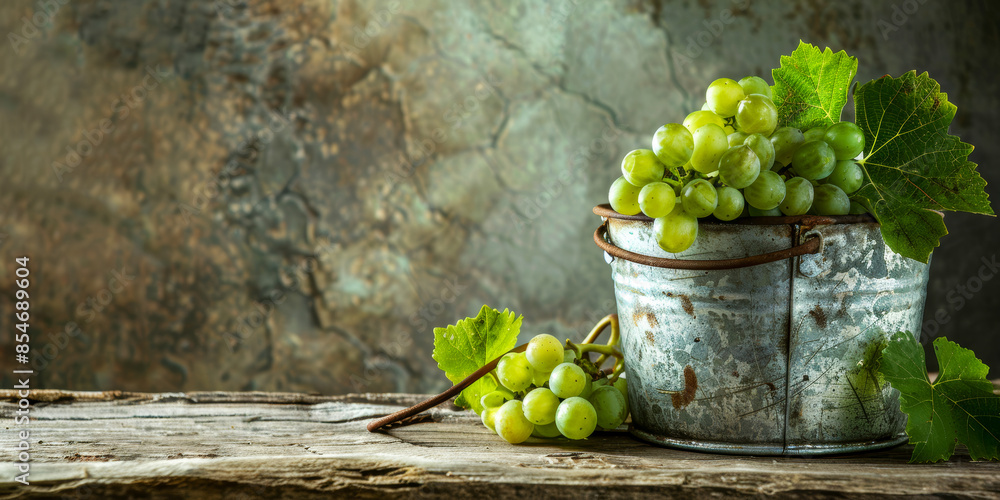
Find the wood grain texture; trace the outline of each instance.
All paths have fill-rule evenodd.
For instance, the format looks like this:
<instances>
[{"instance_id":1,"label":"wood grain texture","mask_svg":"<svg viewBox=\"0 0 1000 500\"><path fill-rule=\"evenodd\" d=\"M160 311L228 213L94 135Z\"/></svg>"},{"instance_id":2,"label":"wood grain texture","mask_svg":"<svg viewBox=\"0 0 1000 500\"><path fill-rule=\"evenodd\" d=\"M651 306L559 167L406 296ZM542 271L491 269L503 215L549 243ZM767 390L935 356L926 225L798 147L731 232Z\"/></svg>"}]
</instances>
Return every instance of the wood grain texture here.
<instances>
[{"instance_id":1,"label":"wood grain texture","mask_svg":"<svg viewBox=\"0 0 1000 500\"><path fill-rule=\"evenodd\" d=\"M654 447L631 438L624 430L597 434L584 442L538 441L516 446L506 444L482 426L475 415L452 406L432 409L429 422L370 434L363 427L371 419L413 404L427 396L406 394L358 394L334 397L285 393L165 393L32 391L32 441L31 486L25 487L13 481L17 468L8 460L0 466L0 498L145 499L344 498L458 498L520 494L524 498L638 498L689 497L871 498L888 496L970 498L1000 498L1000 463L971 462L963 447L950 462L926 465L908 464L910 446L868 454L820 458L723 456ZM14 391L0 391L0 415L8 427L0 436L0 446L7 455L15 446L15 429L9 427L18 397Z\"/></svg>"}]
</instances>

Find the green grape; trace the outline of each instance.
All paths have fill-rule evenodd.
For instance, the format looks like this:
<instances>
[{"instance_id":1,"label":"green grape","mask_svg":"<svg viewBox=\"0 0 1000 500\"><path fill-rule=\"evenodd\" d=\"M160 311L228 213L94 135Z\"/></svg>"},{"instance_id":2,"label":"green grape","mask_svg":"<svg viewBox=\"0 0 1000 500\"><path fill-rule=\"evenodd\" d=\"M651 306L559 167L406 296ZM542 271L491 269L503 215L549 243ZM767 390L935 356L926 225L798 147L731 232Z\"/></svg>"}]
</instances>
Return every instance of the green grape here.
<instances>
[{"instance_id":1,"label":"green grape","mask_svg":"<svg viewBox=\"0 0 1000 500\"><path fill-rule=\"evenodd\" d=\"M803 134L801 130L791 127L781 127L773 132L769 139L775 151L775 163L786 166L791 163L795 151L805 142Z\"/></svg>"},{"instance_id":2,"label":"green grape","mask_svg":"<svg viewBox=\"0 0 1000 500\"><path fill-rule=\"evenodd\" d=\"M682 189L681 200L684 211L691 215L699 218L711 215L717 206L718 199L716 189L711 183L704 179L696 179L691 181Z\"/></svg>"},{"instance_id":3,"label":"green grape","mask_svg":"<svg viewBox=\"0 0 1000 500\"><path fill-rule=\"evenodd\" d=\"M496 370L497 375L502 385L508 389L515 392L521 392L530 386L533 378L533 370L524 352L514 354L514 356L502 358L499 363Z\"/></svg>"},{"instance_id":4,"label":"green grape","mask_svg":"<svg viewBox=\"0 0 1000 500\"><path fill-rule=\"evenodd\" d=\"M673 187L667 183L661 182L654 182L648 184L642 188L639 194L639 202L640 208L644 214L652 218L656 218L664 216L670 213L676 203L676 195Z\"/></svg>"},{"instance_id":5,"label":"green grape","mask_svg":"<svg viewBox=\"0 0 1000 500\"><path fill-rule=\"evenodd\" d=\"M744 99L746 95L739 83L729 78L721 78L712 82L708 87L706 93L706 100L711 110L722 117L728 117L736 115L739 101Z\"/></svg>"},{"instance_id":6,"label":"green grape","mask_svg":"<svg viewBox=\"0 0 1000 500\"><path fill-rule=\"evenodd\" d=\"M566 349L564 352L564 356L563 363L573 363L577 358L576 352L571 349Z\"/></svg>"},{"instance_id":7,"label":"green grape","mask_svg":"<svg viewBox=\"0 0 1000 500\"><path fill-rule=\"evenodd\" d=\"M714 124L719 126L720 128L725 126L725 120L721 117L710 110L702 110L693 112L687 115L682 124L686 128L693 134L694 134L697 129L708 124Z\"/></svg>"},{"instance_id":8,"label":"green grape","mask_svg":"<svg viewBox=\"0 0 1000 500\"><path fill-rule=\"evenodd\" d=\"M750 206L759 210L771 210L779 206L786 195L786 187L780 176L774 172L769 170L760 173L757 179L749 186L745 188L744 193L747 202Z\"/></svg>"},{"instance_id":9,"label":"green grape","mask_svg":"<svg viewBox=\"0 0 1000 500\"><path fill-rule=\"evenodd\" d=\"M777 216L781 216L783 215L779 208L776 207L772 209L768 210L763 210L755 208L751 205L748 210L748 215L752 217Z\"/></svg>"},{"instance_id":10,"label":"green grape","mask_svg":"<svg viewBox=\"0 0 1000 500\"><path fill-rule=\"evenodd\" d=\"M579 397L587 398L594 389L593 381L589 375L585 379L585 384L584 389L580 392Z\"/></svg>"},{"instance_id":11,"label":"green grape","mask_svg":"<svg viewBox=\"0 0 1000 500\"><path fill-rule=\"evenodd\" d=\"M480 403L484 408L495 408L501 406L507 400L513 399L513 395L510 393L505 391L495 390L483 395L481 398Z\"/></svg>"},{"instance_id":12,"label":"green grape","mask_svg":"<svg viewBox=\"0 0 1000 500\"><path fill-rule=\"evenodd\" d=\"M512 444L520 443L526 440L530 436L534 429L533 424L523 415L523 405L521 401L513 400L507 402L498 409L494 417L495 430L503 439Z\"/></svg>"},{"instance_id":13,"label":"green grape","mask_svg":"<svg viewBox=\"0 0 1000 500\"><path fill-rule=\"evenodd\" d=\"M725 184L738 189L742 189L752 184L757 178L760 172L760 162L756 154L747 145L741 145L728 149L722 157L719 163L719 172L720 178Z\"/></svg>"},{"instance_id":14,"label":"green grape","mask_svg":"<svg viewBox=\"0 0 1000 500\"><path fill-rule=\"evenodd\" d=\"M762 77L754 76L748 76L743 78L738 82L746 95L757 94L761 94L773 100L771 88Z\"/></svg>"},{"instance_id":15,"label":"green grape","mask_svg":"<svg viewBox=\"0 0 1000 500\"><path fill-rule=\"evenodd\" d=\"M596 410L588 400L580 397L570 397L562 402L557 409L555 422L561 434L567 438L576 440L580 439L584 439L590 436L596 428L597 422Z\"/></svg>"},{"instance_id":16,"label":"green grape","mask_svg":"<svg viewBox=\"0 0 1000 500\"><path fill-rule=\"evenodd\" d=\"M593 381L592 384L592 390L595 390L600 387L608 385L608 380L606 376L603 376L598 379Z\"/></svg>"},{"instance_id":17,"label":"green grape","mask_svg":"<svg viewBox=\"0 0 1000 500\"><path fill-rule=\"evenodd\" d=\"M786 194L785 198L781 203L779 207L781 211L784 215L791 216L801 215L806 214L813 202L814 194L814 188L810 181L801 177L793 177L784 182Z\"/></svg>"},{"instance_id":18,"label":"green grape","mask_svg":"<svg viewBox=\"0 0 1000 500\"><path fill-rule=\"evenodd\" d=\"M547 383L550 377L551 372L542 372L535 370L532 381L532 385L537 387L541 387Z\"/></svg>"},{"instance_id":19,"label":"green grape","mask_svg":"<svg viewBox=\"0 0 1000 500\"><path fill-rule=\"evenodd\" d=\"M809 180L817 180L825 178L831 174L836 165L835 154L828 144L820 140L806 141L802 146L797 149L793 156L792 167L796 174Z\"/></svg>"},{"instance_id":20,"label":"green grape","mask_svg":"<svg viewBox=\"0 0 1000 500\"><path fill-rule=\"evenodd\" d=\"M494 392L499 392L505 396L503 397L507 400L515 399L515 394L511 391L499 384L494 390ZM511 353L512 355L517 353Z\"/></svg>"},{"instance_id":21,"label":"green grape","mask_svg":"<svg viewBox=\"0 0 1000 500\"><path fill-rule=\"evenodd\" d=\"M627 384L624 374L623 374L614 382L613 386L621 392L625 400L626 404L626 415L629 411L629 408Z\"/></svg>"},{"instance_id":22,"label":"green grape","mask_svg":"<svg viewBox=\"0 0 1000 500\"><path fill-rule=\"evenodd\" d=\"M721 220L726 221L734 220L740 216L744 208L744 195L737 189L727 186L722 186L717 188L718 204L713 213L715 217Z\"/></svg>"},{"instance_id":23,"label":"green grape","mask_svg":"<svg viewBox=\"0 0 1000 500\"><path fill-rule=\"evenodd\" d=\"M837 186L843 190L846 194L852 194L860 188L864 180L864 176L860 167L856 164L854 160L838 160L832 173L820 182L824 184L832 184Z\"/></svg>"},{"instance_id":24,"label":"green grape","mask_svg":"<svg viewBox=\"0 0 1000 500\"><path fill-rule=\"evenodd\" d=\"M711 123L700 127L693 132L694 143L695 147L690 162L693 169L704 174L710 173L718 170L720 159L729 147L727 135L721 126Z\"/></svg>"},{"instance_id":25,"label":"green grape","mask_svg":"<svg viewBox=\"0 0 1000 500\"><path fill-rule=\"evenodd\" d=\"M711 111L710 107L709 107L707 102L705 102L700 109L700 110L707 111Z\"/></svg>"},{"instance_id":26,"label":"green grape","mask_svg":"<svg viewBox=\"0 0 1000 500\"><path fill-rule=\"evenodd\" d=\"M778 122L778 113L775 105L769 97L759 94L751 94L739 102L736 114L736 122L741 130L749 134L761 133L766 136L771 135L777 126Z\"/></svg>"},{"instance_id":27,"label":"green grape","mask_svg":"<svg viewBox=\"0 0 1000 500\"><path fill-rule=\"evenodd\" d=\"M641 209L638 198L642 188L630 184L623 175L613 182L609 191L609 200L610 204L615 211L625 215L635 215L639 213Z\"/></svg>"},{"instance_id":28,"label":"green grape","mask_svg":"<svg viewBox=\"0 0 1000 500\"><path fill-rule=\"evenodd\" d=\"M804 142L807 142L817 140L823 140L827 127L819 126L808 130L803 133L804 138Z\"/></svg>"},{"instance_id":29,"label":"green grape","mask_svg":"<svg viewBox=\"0 0 1000 500\"><path fill-rule=\"evenodd\" d=\"M597 420L597 426L606 430L612 430L618 428L624 421L627 417L626 399L619 390L612 386L605 385L597 388L589 395L587 399L595 409Z\"/></svg>"},{"instance_id":30,"label":"green grape","mask_svg":"<svg viewBox=\"0 0 1000 500\"><path fill-rule=\"evenodd\" d=\"M481 420L484 426L495 433L495 416L500 407L491 407L489 408L484 408L480 415L481 416Z\"/></svg>"},{"instance_id":31,"label":"green grape","mask_svg":"<svg viewBox=\"0 0 1000 500\"><path fill-rule=\"evenodd\" d=\"M837 160L846 160L853 159L863 152L865 142L865 138L861 129L855 123L843 121L834 124L827 128L822 139L829 144L834 151Z\"/></svg>"},{"instance_id":32,"label":"green grape","mask_svg":"<svg viewBox=\"0 0 1000 500\"><path fill-rule=\"evenodd\" d=\"M850 204L849 214L854 215L860 215L868 213L867 209L861 204L857 202L852 200Z\"/></svg>"},{"instance_id":33,"label":"green grape","mask_svg":"<svg viewBox=\"0 0 1000 500\"><path fill-rule=\"evenodd\" d=\"M551 372L555 367L563 362L563 343L553 336L548 334L539 334L532 338L529 342L525 353L526 357L534 370L544 372Z\"/></svg>"},{"instance_id":34,"label":"green grape","mask_svg":"<svg viewBox=\"0 0 1000 500\"><path fill-rule=\"evenodd\" d=\"M727 140L730 148L731 147L739 145L744 144L744 142L749 135L741 131L737 131L732 133L727 136Z\"/></svg>"},{"instance_id":35,"label":"green grape","mask_svg":"<svg viewBox=\"0 0 1000 500\"><path fill-rule=\"evenodd\" d=\"M670 123L662 126L655 132L652 141L652 150L656 156L666 167L673 168L682 166L689 161L694 149L693 134L681 124L675 123Z\"/></svg>"},{"instance_id":36,"label":"green grape","mask_svg":"<svg viewBox=\"0 0 1000 500\"><path fill-rule=\"evenodd\" d=\"M640 188L648 183L662 180L665 172L665 166L661 163L652 150L646 149L638 149L632 151L625 156L622 162L621 167L624 176L628 182L635 186Z\"/></svg>"},{"instance_id":37,"label":"green grape","mask_svg":"<svg viewBox=\"0 0 1000 500\"><path fill-rule=\"evenodd\" d=\"M585 373L582 368L573 363L568 363L564 362L556 367L552 372L550 376L549 383L550 390L557 396L561 398L567 398L579 395L586 387L589 378Z\"/></svg>"},{"instance_id":38,"label":"green grape","mask_svg":"<svg viewBox=\"0 0 1000 500\"><path fill-rule=\"evenodd\" d=\"M847 215L850 210L850 199L840 188L832 184L824 184L814 188L814 197L812 207L812 211L817 215Z\"/></svg>"},{"instance_id":39,"label":"green grape","mask_svg":"<svg viewBox=\"0 0 1000 500\"><path fill-rule=\"evenodd\" d=\"M543 425L534 425L534 430L532 434L534 436L542 438L554 438L562 436L555 422L554 421L550 423Z\"/></svg>"},{"instance_id":40,"label":"green grape","mask_svg":"<svg viewBox=\"0 0 1000 500\"><path fill-rule=\"evenodd\" d=\"M525 417L532 423L538 425L543 425L554 422L556 409L560 403L560 399L549 389L545 388L536 388L527 394L523 400L523 412Z\"/></svg>"},{"instance_id":41,"label":"green grape","mask_svg":"<svg viewBox=\"0 0 1000 500\"><path fill-rule=\"evenodd\" d=\"M667 252L676 253L684 251L691 246L697 237L698 227L697 218L685 212L681 204L677 204L672 212L666 216L655 219L653 230L659 246Z\"/></svg>"},{"instance_id":42,"label":"green grape","mask_svg":"<svg viewBox=\"0 0 1000 500\"><path fill-rule=\"evenodd\" d=\"M774 163L775 155L775 151L773 146L769 139L762 134L751 134L744 140L743 144L749 147L758 157L761 171L771 170Z\"/></svg>"}]
</instances>

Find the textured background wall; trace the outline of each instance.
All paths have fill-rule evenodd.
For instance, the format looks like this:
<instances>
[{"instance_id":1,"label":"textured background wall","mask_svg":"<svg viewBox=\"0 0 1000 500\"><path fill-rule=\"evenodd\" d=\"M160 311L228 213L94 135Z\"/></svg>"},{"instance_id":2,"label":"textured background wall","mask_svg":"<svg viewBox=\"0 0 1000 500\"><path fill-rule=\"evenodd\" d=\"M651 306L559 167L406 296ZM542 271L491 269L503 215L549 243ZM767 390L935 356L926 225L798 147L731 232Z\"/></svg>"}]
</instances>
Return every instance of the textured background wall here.
<instances>
[{"instance_id":1,"label":"textured background wall","mask_svg":"<svg viewBox=\"0 0 1000 500\"><path fill-rule=\"evenodd\" d=\"M801 39L858 56L860 81L913 69L930 71L960 109L952 131L978 147L973 155L995 198L998 181L998 4L994 2L850 1L575 2L250 0L49 0L50 24L38 1L8 0L0 3L0 31L6 35L0 55L0 324L0 352L10 354L14 256L31 255L33 323L39 388L147 390L431 391L445 385L431 359L432 328L474 313L484 302L525 314L525 335L546 331L579 339L598 317L614 310L610 272L589 237L598 220L589 210L604 199L623 153L647 143L654 128L700 107L704 88L715 77L768 73ZM987 280L975 294L977 273L1000 249L996 219L948 214L950 234L935 255L926 317L942 312L949 318L939 329L999 366L1000 279Z\"/></svg>"}]
</instances>

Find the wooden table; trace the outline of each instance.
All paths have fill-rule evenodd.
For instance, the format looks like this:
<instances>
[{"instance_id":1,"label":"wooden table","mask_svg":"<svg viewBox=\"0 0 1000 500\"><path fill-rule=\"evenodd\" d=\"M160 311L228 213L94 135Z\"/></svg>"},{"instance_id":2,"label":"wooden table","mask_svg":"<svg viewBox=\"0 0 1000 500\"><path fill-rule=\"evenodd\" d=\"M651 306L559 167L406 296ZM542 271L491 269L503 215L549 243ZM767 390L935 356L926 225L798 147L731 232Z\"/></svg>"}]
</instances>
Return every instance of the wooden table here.
<instances>
[{"instance_id":1,"label":"wooden table","mask_svg":"<svg viewBox=\"0 0 1000 500\"><path fill-rule=\"evenodd\" d=\"M16 431L12 417L18 399L14 391L0 391L0 411L4 424L0 444L5 458L0 467L0 498L146 499L343 498L423 497L491 499L515 494L525 498L755 497L770 496L793 498L913 496L960 498L1000 498L1000 463L971 462L963 447L950 462L930 465L907 464L911 446L868 454L822 458L735 457L653 447L630 437L626 432L598 433L582 443L564 441L509 445L483 427L475 415L451 406L433 409L427 422L373 434L364 429L370 419L415 403L426 396L402 394L367 394L332 397L282 393L148 393L32 391L30 486L14 482Z\"/></svg>"}]
</instances>

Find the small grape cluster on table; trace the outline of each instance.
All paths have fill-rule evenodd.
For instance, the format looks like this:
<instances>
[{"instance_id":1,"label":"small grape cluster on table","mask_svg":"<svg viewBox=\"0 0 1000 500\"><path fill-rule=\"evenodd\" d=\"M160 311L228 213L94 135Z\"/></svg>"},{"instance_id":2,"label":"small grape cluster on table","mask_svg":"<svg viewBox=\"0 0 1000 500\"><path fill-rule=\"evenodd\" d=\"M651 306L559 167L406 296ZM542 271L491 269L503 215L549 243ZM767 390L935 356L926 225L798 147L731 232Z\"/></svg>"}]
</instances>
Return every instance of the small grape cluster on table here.
<instances>
[{"instance_id":1,"label":"small grape cluster on table","mask_svg":"<svg viewBox=\"0 0 1000 500\"><path fill-rule=\"evenodd\" d=\"M481 418L484 425L510 443L520 443L532 436L544 438L564 437L575 440L588 438L596 429L611 430L620 426L628 416L627 383L618 368L609 375L599 368L607 353L592 363L583 354L582 348L614 348L610 346L576 345L569 343L567 349L555 336L540 334L531 339L524 352L506 354L500 361L495 372L497 388L481 397Z\"/></svg>"},{"instance_id":2,"label":"small grape cluster on table","mask_svg":"<svg viewBox=\"0 0 1000 500\"><path fill-rule=\"evenodd\" d=\"M663 125L652 136L652 149L637 149L627 154L621 164L622 175L611 186L608 198L613 209L625 215L635 215L641 212L654 220L654 232L660 247L669 252L680 252L692 246L698 234L698 219L713 216L723 222L749 216L843 215L867 213L866 208L847 197L862 187L864 175L857 163L864 149L865 137L858 125L844 121L803 131L793 127L779 127L778 109L772 100L772 88L761 77L749 76L737 81L727 78L717 79L709 85L703 110L691 112L682 122Z\"/></svg>"}]
</instances>

